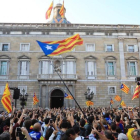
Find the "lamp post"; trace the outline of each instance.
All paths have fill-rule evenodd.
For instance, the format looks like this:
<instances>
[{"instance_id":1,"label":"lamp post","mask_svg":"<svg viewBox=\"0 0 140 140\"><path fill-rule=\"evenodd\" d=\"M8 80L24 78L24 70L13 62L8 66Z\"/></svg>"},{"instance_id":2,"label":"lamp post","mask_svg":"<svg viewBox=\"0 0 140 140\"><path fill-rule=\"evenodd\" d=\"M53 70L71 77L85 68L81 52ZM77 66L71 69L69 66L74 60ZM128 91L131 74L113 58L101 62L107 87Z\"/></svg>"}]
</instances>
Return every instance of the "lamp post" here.
<instances>
[{"instance_id":1,"label":"lamp post","mask_svg":"<svg viewBox=\"0 0 140 140\"><path fill-rule=\"evenodd\" d=\"M22 92L24 94L20 94L19 98L21 102L20 103L20 104L22 107L23 110L25 105L26 105L27 97L28 99L28 95L29 94L25 93L25 89L23 89Z\"/></svg>"},{"instance_id":2,"label":"lamp post","mask_svg":"<svg viewBox=\"0 0 140 140\"><path fill-rule=\"evenodd\" d=\"M93 99L94 95L93 91L91 92L90 93L90 88L88 86L88 88L84 95L85 95L85 97L87 101L91 101ZM89 108L90 110L90 105Z\"/></svg>"}]
</instances>

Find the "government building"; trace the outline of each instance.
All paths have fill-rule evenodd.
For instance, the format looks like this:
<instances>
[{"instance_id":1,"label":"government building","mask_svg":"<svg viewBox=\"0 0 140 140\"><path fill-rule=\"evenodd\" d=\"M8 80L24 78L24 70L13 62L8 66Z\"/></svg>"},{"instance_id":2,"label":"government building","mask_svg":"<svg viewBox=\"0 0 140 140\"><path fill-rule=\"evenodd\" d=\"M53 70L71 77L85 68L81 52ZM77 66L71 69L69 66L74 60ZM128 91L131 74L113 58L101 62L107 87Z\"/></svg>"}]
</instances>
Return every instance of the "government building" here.
<instances>
[{"instance_id":1,"label":"government building","mask_svg":"<svg viewBox=\"0 0 140 140\"><path fill-rule=\"evenodd\" d=\"M33 108L33 96L35 92L39 100L39 105L44 108L62 107L76 107L74 100L69 100L64 98L64 93L69 93L61 80L55 71L53 66L55 65L59 67L59 73L73 95L81 107L86 107L85 93L89 87L90 91L94 93L93 101L95 106L110 106L110 97L114 100L115 95L120 95L128 107L134 105L138 106L139 99L131 100L136 86L135 79L136 77L140 77L140 25L127 25L119 24L115 25L103 24L73 24L65 17L62 19L59 13L62 4L57 4L54 8L53 18L47 23L0 23L0 98L2 96L6 82L8 81L10 87L18 87L22 95L23 88L29 94L26 108ZM76 48L71 51L54 57L45 56L36 41L37 40L44 42L58 40L62 40L78 33L83 40L84 40L83 45L74 47ZM119 89L122 83L126 84L130 89L128 94L126 94ZM17 102L17 107L21 108L19 99ZM115 107L120 103L115 101L113 105ZM0 104L0 107L2 111L2 104ZM13 94L12 89L10 94Z\"/></svg>"}]
</instances>

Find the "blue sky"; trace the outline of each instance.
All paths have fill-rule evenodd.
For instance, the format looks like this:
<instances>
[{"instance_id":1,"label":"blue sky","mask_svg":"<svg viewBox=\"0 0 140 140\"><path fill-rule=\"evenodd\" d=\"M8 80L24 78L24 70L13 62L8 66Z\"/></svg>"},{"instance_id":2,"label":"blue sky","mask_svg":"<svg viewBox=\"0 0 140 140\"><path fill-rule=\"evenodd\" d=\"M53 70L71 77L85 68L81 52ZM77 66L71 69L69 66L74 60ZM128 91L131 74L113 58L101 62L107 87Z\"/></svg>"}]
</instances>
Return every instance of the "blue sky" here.
<instances>
[{"instance_id":1,"label":"blue sky","mask_svg":"<svg viewBox=\"0 0 140 140\"><path fill-rule=\"evenodd\" d=\"M66 12L66 16L68 20L72 23L101 24L139 24L140 26L140 0L64 0L65 4ZM47 10L52 0L5 0L1 0L0 5L1 3L0 14L0 22L6 22L31 23L46 23L47 21L45 18L45 13ZM56 5L59 1L62 3L63 1L61 0L54 0L54 5Z\"/></svg>"}]
</instances>

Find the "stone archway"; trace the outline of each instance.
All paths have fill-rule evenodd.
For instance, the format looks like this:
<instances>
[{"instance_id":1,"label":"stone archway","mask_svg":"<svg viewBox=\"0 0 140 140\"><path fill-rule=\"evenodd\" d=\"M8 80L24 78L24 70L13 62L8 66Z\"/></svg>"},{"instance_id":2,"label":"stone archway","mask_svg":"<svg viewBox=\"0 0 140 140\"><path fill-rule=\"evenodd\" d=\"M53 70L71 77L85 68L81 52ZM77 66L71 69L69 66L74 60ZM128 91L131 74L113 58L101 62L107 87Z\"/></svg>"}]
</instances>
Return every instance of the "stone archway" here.
<instances>
[{"instance_id":1,"label":"stone archway","mask_svg":"<svg viewBox=\"0 0 140 140\"><path fill-rule=\"evenodd\" d=\"M51 93L50 100L50 108L55 108L53 107L58 108L60 107L60 108L64 106L64 94L62 90L58 89L54 89Z\"/></svg>"}]
</instances>

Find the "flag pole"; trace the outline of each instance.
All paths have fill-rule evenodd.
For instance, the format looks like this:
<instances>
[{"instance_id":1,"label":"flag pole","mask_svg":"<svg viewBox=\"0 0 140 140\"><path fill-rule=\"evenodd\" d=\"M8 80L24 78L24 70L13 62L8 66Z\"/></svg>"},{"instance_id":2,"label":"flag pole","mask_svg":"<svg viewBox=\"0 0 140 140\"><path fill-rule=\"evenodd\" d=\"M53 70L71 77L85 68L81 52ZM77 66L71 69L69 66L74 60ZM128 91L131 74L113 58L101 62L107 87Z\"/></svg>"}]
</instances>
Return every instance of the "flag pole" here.
<instances>
[{"instance_id":1,"label":"flag pole","mask_svg":"<svg viewBox=\"0 0 140 140\"><path fill-rule=\"evenodd\" d=\"M58 69L55 69L53 64L51 64L53 67L55 71L61 80L68 91L73 98L75 102L83 114L86 118L87 120L87 118L82 110L80 106L73 95L69 89L60 75L57 70ZM50 61L51 63L51 60Z\"/></svg>"}]
</instances>

